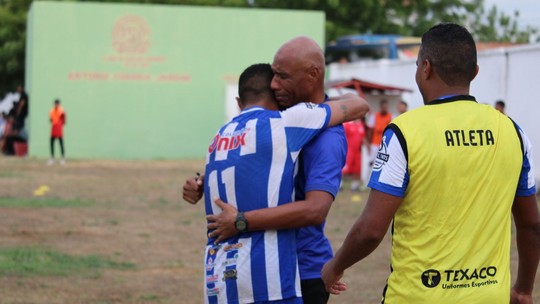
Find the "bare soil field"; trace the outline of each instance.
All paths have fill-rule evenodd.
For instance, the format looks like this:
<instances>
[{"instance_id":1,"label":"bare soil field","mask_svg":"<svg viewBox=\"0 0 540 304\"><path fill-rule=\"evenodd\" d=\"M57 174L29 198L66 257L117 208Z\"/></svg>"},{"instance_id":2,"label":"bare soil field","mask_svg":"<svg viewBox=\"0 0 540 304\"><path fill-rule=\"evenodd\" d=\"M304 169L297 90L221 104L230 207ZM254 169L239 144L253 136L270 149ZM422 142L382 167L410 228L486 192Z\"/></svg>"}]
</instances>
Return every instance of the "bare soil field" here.
<instances>
[{"instance_id":1,"label":"bare soil field","mask_svg":"<svg viewBox=\"0 0 540 304\"><path fill-rule=\"evenodd\" d=\"M76 273L62 276L42 276L0 275L0 303L90 303L97 304L120 303L202 303L203 271L203 251L206 233L203 204L191 205L181 199L181 186L187 177L203 170L204 162L200 160L166 161L141 161L69 160L65 167L58 164L49 167L43 159L0 157L0 199L12 198L24 200L45 198L86 202L79 206L0 206L0 248L39 246L73 256L98 255L114 261L133 263L133 269L101 269L99 275L81 275ZM347 271L345 279L350 288L343 295L332 297L330 303L379 303L386 278L390 271L390 234L373 254ZM344 189L336 200L327 221L326 231L335 249L340 246L350 227L365 205L368 192L354 193ZM535 301L540 302L540 286L536 286ZM516 254L512 248L513 274L515 270Z\"/></svg>"}]
</instances>

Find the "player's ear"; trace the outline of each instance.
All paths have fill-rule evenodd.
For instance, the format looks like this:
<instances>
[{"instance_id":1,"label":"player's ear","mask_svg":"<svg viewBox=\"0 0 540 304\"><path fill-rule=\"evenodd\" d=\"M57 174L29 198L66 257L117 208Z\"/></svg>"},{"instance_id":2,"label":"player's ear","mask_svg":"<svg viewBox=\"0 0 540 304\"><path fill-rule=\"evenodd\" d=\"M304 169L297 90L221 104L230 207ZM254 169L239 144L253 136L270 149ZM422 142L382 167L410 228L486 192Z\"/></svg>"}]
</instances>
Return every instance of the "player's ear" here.
<instances>
[{"instance_id":1,"label":"player's ear","mask_svg":"<svg viewBox=\"0 0 540 304\"><path fill-rule=\"evenodd\" d=\"M422 68L422 72L424 79L429 79L432 75L433 71L431 63L428 59L424 59L424 62Z\"/></svg>"},{"instance_id":2,"label":"player's ear","mask_svg":"<svg viewBox=\"0 0 540 304\"><path fill-rule=\"evenodd\" d=\"M309 75L311 80L316 81L321 78L321 73L320 68L314 65L310 67L308 71L308 75Z\"/></svg>"},{"instance_id":3,"label":"player's ear","mask_svg":"<svg viewBox=\"0 0 540 304\"><path fill-rule=\"evenodd\" d=\"M479 70L479 66L477 65L476 64L475 72L472 80L471 81L478 75Z\"/></svg>"}]
</instances>

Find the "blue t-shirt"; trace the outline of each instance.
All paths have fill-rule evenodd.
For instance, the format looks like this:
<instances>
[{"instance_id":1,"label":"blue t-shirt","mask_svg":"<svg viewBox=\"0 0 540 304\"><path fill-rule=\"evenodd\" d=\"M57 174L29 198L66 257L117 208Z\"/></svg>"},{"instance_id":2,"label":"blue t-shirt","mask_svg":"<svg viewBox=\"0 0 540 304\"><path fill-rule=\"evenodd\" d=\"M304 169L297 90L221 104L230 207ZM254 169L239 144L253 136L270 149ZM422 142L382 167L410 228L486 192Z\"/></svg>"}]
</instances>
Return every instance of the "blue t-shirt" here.
<instances>
[{"instance_id":1,"label":"blue t-shirt","mask_svg":"<svg viewBox=\"0 0 540 304\"><path fill-rule=\"evenodd\" d=\"M342 169L345 165L347 149L347 143L343 126L339 125L325 130L305 146L300 154L299 163L299 169L295 181L295 201L304 200L306 196L306 192L313 191L326 191L335 197L338 193L342 175ZM320 278L323 265L333 257L333 252L329 241L324 234L324 222L323 224L305 227L297 229L297 246L298 260L301 280Z\"/></svg>"},{"instance_id":2,"label":"blue t-shirt","mask_svg":"<svg viewBox=\"0 0 540 304\"><path fill-rule=\"evenodd\" d=\"M301 103L282 112L266 110L256 107L245 110L219 130L208 148L204 186L206 214L218 214L222 211L211 199L218 197L237 208L241 212L278 206L292 201L293 196L295 163L302 147L318 134L329 123L330 111L329 106ZM296 249L296 229L291 229L247 232L230 238L218 245L214 245L214 239L208 239L205 257L205 303L250 303L288 299L301 296Z\"/></svg>"}]
</instances>

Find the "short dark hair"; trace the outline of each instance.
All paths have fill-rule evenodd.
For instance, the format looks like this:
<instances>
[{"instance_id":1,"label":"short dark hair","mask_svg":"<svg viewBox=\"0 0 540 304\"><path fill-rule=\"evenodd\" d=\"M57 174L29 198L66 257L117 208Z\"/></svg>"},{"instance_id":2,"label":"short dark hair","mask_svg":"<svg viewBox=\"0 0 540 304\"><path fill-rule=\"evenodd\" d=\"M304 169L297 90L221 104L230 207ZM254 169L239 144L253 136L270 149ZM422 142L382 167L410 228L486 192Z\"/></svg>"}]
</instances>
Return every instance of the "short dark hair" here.
<instances>
[{"instance_id":1,"label":"short dark hair","mask_svg":"<svg viewBox=\"0 0 540 304\"><path fill-rule=\"evenodd\" d=\"M239 79L239 86L238 91L240 102L244 106L252 101L257 101L259 97L267 95L272 96L273 94L270 86L274 74L270 64L259 63L250 66L243 71Z\"/></svg>"},{"instance_id":2,"label":"short dark hair","mask_svg":"<svg viewBox=\"0 0 540 304\"><path fill-rule=\"evenodd\" d=\"M505 108L505 102L501 100L497 100L499 101L496 101L495 105L500 106L504 108Z\"/></svg>"},{"instance_id":3,"label":"short dark hair","mask_svg":"<svg viewBox=\"0 0 540 304\"><path fill-rule=\"evenodd\" d=\"M55 99L54 102L55 104L59 104L60 102L60 100L59 99Z\"/></svg>"},{"instance_id":4,"label":"short dark hair","mask_svg":"<svg viewBox=\"0 0 540 304\"><path fill-rule=\"evenodd\" d=\"M475 76L477 61L477 52L475 43L473 38L467 29L457 24L451 23L441 23L434 26L423 34L422 38L419 58L423 61L427 59L439 77L449 86L468 86Z\"/></svg>"}]
</instances>

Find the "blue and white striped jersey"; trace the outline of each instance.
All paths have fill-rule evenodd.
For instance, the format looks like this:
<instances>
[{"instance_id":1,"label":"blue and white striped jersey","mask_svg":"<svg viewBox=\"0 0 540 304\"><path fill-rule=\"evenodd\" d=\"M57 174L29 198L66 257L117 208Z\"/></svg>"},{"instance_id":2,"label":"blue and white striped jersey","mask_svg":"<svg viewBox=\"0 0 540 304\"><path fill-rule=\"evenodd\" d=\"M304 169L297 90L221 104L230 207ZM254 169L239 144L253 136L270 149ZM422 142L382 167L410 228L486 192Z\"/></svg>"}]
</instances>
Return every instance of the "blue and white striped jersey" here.
<instances>
[{"instance_id":1,"label":"blue and white striped jersey","mask_svg":"<svg viewBox=\"0 0 540 304\"><path fill-rule=\"evenodd\" d=\"M257 209L273 207L293 201L294 173L295 163L302 147L328 125L331 109L326 105L317 105L309 103L301 103L282 112L265 110L259 107L254 107L247 109L220 129L210 145L207 154L205 180L205 200L206 214L218 214L222 210L212 201L215 196L234 206L241 212ZM247 303L284 300L301 297L296 249L295 229L287 230L272 230L244 233L229 239L225 242L214 246L214 239L208 239L205 257L205 303Z\"/></svg>"}]
</instances>

